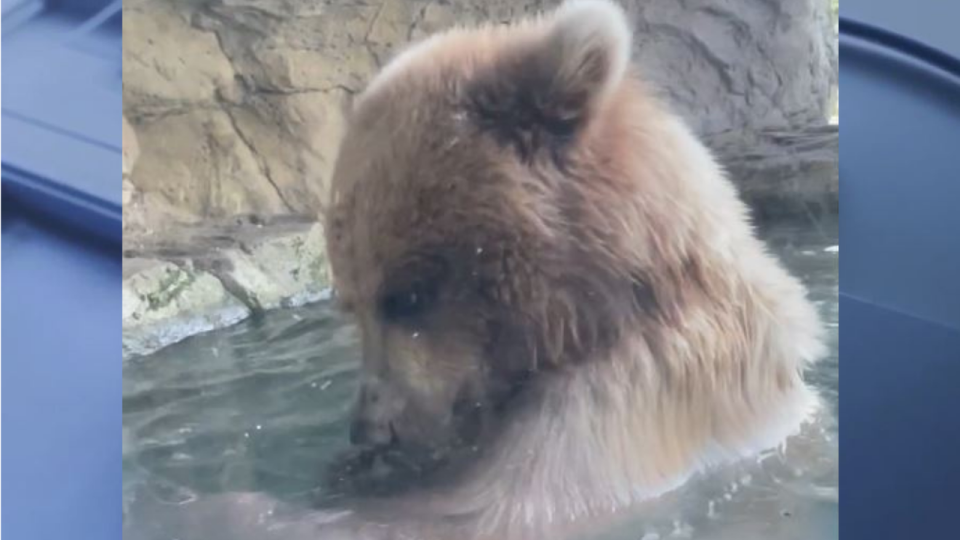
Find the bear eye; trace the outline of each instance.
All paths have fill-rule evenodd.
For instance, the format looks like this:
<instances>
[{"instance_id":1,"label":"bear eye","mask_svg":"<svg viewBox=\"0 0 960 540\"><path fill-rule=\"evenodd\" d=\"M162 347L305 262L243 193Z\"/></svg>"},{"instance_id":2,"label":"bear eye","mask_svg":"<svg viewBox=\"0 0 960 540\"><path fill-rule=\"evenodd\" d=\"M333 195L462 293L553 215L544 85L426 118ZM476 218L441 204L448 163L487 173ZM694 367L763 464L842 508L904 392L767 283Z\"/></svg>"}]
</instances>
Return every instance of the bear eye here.
<instances>
[{"instance_id":1,"label":"bear eye","mask_svg":"<svg viewBox=\"0 0 960 540\"><path fill-rule=\"evenodd\" d=\"M381 302L381 310L384 318L394 322L398 322L417 318L423 315L433 303L435 295L434 289L423 284L417 284L399 291L385 295Z\"/></svg>"}]
</instances>

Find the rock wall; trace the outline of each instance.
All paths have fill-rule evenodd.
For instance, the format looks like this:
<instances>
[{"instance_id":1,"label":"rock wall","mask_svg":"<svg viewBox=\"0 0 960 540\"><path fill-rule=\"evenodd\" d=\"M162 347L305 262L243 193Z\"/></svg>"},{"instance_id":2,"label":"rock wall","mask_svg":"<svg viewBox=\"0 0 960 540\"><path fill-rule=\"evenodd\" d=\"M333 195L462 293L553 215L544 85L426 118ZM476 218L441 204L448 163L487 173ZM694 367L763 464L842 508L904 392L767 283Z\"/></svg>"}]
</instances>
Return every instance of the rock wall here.
<instances>
[{"instance_id":1,"label":"rock wall","mask_svg":"<svg viewBox=\"0 0 960 540\"><path fill-rule=\"evenodd\" d=\"M551 9L555 0L126 0L124 8L124 112L139 140L139 160L125 184L125 231L130 239L164 233L167 223L226 218L240 214L314 216L318 212L344 123L344 110L369 77L406 43L455 24L512 20L527 13ZM747 133L769 128L784 130L824 121L836 75L836 38L827 0L622 0L636 29L634 57L645 73L702 134Z\"/></svg>"}]
</instances>

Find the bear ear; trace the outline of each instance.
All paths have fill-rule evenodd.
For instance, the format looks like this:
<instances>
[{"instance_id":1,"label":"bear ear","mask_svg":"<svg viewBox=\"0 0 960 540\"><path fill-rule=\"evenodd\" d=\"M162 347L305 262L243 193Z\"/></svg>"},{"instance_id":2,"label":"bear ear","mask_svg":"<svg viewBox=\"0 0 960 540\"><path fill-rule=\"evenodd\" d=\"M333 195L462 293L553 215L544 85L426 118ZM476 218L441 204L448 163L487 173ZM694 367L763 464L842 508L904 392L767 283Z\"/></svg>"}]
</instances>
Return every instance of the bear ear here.
<instances>
[{"instance_id":1,"label":"bear ear","mask_svg":"<svg viewBox=\"0 0 960 540\"><path fill-rule=\"evenodd\" d=\"M472 102L481 122L526 154L536 151L538 146L568 140L576 134L590 116L618 87L626 72L631 46L631 34L623 10L611 0L573 0L565 3L543 22L545 30L542 36L519 49L506 51L489 73L480 76L472 96Z\"/></svg>"},{"instance_id":2,"label":"bear ear","mask_svg":"<svg viewBox=\"0 0 960 540\"><path fill-rule=\"evenodd\" d=\"M611 0L572 0L562 5L555 14L542 55L545 68L555 68L553 84L558 92L571 98L580 97L585 100L583 106L594 106L607 97L619 84L623 78L629 61L631 42L631 34L622 8Z\"/></svg>"}]
</instances>

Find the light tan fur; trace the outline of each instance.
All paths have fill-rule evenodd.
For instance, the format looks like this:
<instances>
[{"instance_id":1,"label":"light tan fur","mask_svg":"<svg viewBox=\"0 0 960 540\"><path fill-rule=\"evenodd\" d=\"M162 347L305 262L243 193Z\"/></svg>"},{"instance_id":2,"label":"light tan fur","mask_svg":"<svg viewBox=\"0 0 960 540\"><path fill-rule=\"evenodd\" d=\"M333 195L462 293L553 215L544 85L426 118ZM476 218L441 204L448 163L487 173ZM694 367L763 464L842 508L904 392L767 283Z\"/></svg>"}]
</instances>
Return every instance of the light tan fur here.
<instances>
[{"instance_id":1,"label":"light tan fur","mask_svg":"<svg viewBox=\"0 0 960 540\"><path fill-rule=\"evenodd\" d=\"M438 431L455 421L447 412L459 391L486 372L489 354L471 339L481 331L452 326L456 320L486 317L448 299L441 324L398 328L377 318L378 296L409 255L455 244L464 250L451 259L492 278L482 283L488 297L507 312L517 312L545 337L530 349L532 379L497 427L497 437L453 483L392 498L367 501L319 537L507 540L557 539L580 523L632 507L677 487L693 474L777 445L797 429L818 403L801 373L823 353L818 319L800 283L780 266L755 236L734 187L692 132L644 87L641 76L626 68L630 39L622 12L612 3L596 0L571 3L549 16L512 25L450 30L402 52L358 99L335 175L328 218L328 237L337 290L363 330L365 355L381 358L379 367L366 366L369 377L401 377L422 415L435 415ZM558 163L551 162L537 128L508 133L529 156L524 159L477 126L471 109L463 105L476 85L510 83L501 79L537 66L537 61L554 62L549 82L561 97L543 110L576 124L573 141L557 142ZM619 297L636 293L629 303Z\"/></svg>"}]
</instances>

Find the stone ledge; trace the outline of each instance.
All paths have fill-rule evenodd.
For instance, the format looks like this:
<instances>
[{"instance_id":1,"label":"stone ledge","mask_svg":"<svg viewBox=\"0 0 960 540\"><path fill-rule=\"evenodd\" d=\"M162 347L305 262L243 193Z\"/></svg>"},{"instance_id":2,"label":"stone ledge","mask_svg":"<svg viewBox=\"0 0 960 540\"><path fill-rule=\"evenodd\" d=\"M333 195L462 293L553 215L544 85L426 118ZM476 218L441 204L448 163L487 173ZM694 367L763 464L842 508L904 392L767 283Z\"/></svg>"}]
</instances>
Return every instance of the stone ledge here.
<instances>
[{"instance_id":1,"label":"stone ledge","mask_svg":"<svg viewBox=\"0 0 960 540\"><path fill-rule=\"evenodd\" d=\"M796 218L817 218L837 214L839 209L839 160L838 149L839 129L837 125L817 125L790 130L769 130L752 133L726 132L709 137L706 142L726 169L744 200L751 208L757 221L764 222Z\"/></svg>"},{"instance_id":2,"label":"stone ledge","mask_svg":"<svg viewBox=\"0 0 960 540\"><path fill-rule=\"evenodd\" d=\"M152 242L141 239L138 246L126 246L124 253L123 286L123 358L145 355L195 334L229 326L255 313L280 307L293 307L322 299L328 290L329 280L321 225L315 222L289 218L267 222L240 219L229 223L177 227L165 233L166 240Z\"/></svg>"}]
</instances>

